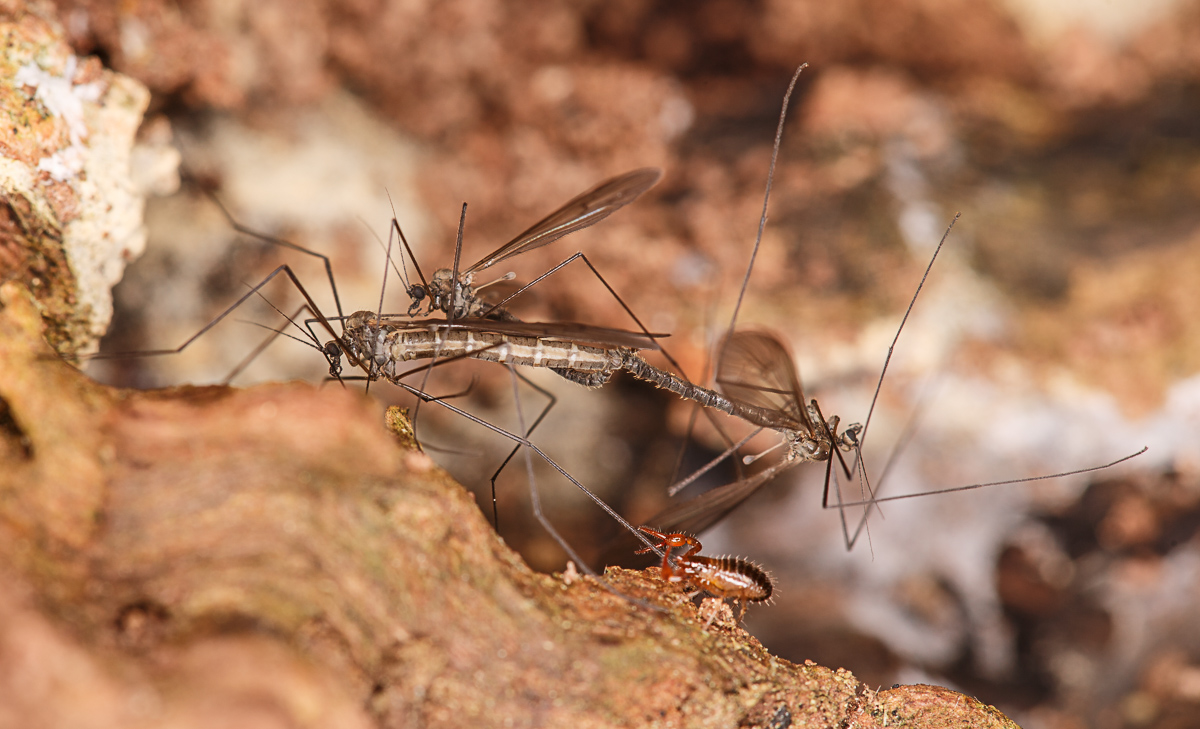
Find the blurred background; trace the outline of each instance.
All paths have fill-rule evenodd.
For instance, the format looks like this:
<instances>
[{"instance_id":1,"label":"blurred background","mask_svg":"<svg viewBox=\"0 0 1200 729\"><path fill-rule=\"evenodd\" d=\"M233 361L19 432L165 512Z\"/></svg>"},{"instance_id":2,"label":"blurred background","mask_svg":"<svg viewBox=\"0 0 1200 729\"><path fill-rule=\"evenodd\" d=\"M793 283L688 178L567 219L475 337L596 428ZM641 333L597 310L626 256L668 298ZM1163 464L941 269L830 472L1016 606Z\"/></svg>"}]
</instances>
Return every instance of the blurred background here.
<instances>
[{"instance_id":1,"label":"blurred background","mask_svg":"<svg viewBox=\"0 0 1200 729\"><path fill-rule=\"evenodd\" d=\"M242 224L330 256L344 313L378 307L389 221L396 214L426 273L450 264L461 203L468 202L463 262L476 261L579 192L610 176L648 165L665 170L659 185L600 225L496 267L526 281L582 249L649 329L672 333L666 346L693 380L704 380L712 346L727 326L754 244L779 106L791 72L806 61L787 120L766 231L739 321L776 332L791 346L807 394L846 423L865 419L887 349L938 240L956 212L962 213L902 335L866 439L867 473L886 496L1102 465L1150 445L1139 459L1095 474L888 503L849 552L837 511L820 509L823 463L791 469L703 538L706 554L734 553L764 565L778 580L775 604L749 610L748 628L778 656L849 669L870 684L937 682L980 696L1028 727L1200 727L1200 540L1200 3L1184 1L866 0L854 3L612 0L584 2L176 1L61 0L52 5L76 50L144 82L155 94L140 136L146 149L177 147L188 183L148 204L149 246L115 291L117 315L103 349L115 352L177 346L282 262L289 263L328 315L337 310L318 260L237 234L201 189L213 189ZM623 377L590 392L545 372L525 373L559 401L533 439L562 466L637 524L666 506L666 486L722 449L721 434L683 402ZM92 370L102 380L137 388L221 381L283 319L257 298L177 357L117 359ZM437 407L422 407L416 425L423 444L491 511L490 476L512 444ZM633 539L542 463L535 477L551 518L592 565L635 564ZM483 362L445 366L423 386L435 395L470 390L456 405L509 430L531 420L547 400L522 384L518 412L508 371ZM617 302L576 262L511 305L521 318L636 328ZM523 463L497 480L499 531L536 569L562 569L565 555L532 518ZM324 378L327 364L311 347L280 339L234 381ZM301 297L279 284L266 297L289 313ZM728 462L683 496L736 478ZM404 311L409 303L393 277L385 310ZM373 385L371 396L412 406L393 386ZM769 449L776 439L760 436L744 452ZM881 479L896 443L907 444Z\"/></svg>"}]
</instances>

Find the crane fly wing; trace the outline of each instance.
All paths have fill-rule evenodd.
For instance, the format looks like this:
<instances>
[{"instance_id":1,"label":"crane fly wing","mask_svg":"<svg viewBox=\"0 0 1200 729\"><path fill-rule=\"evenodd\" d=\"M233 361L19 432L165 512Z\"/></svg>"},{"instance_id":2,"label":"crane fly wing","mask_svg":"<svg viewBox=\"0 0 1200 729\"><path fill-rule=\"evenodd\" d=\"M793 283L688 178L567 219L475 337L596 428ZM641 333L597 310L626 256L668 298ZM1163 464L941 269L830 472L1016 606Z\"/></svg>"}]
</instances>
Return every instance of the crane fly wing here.
<instances>
[{"instance_id":1,"label":"crane fly wing","mask_svg":"<svg viewBox=\"0 0 1200 729\"><path fill-rule=\"evenodd\" d=\"M451 328L491 332L503 335L540 338L600 347L656 350L660 348L655 340L670 335L661 333L645 333L570 322L535 322L509 321L480 318L469 318L457 319L450 323L443 319L410 320L403 316L385 315L381 320L388 325L398 329L430 330Z\"/></svg>"},{"instance_id":2,"label":"crane fly wing","mask_svg":"<svg viewBox=\"0 0 1200 729\"><path fill-rule=\"evenodd\" d=\"M817 432L804 405L804 397L795 366L787 349L773 334L757 331L735 331L726 337L721 346L715 380L722 392L732 400L756 407L780 412L795 422L794 430L804 430L810 433Z\"/></svg>"},{"instance_id":3,"label":"crane fly wing","mask_svg":"<svg viewBox=\"0 0 1200 729\"><path fill-rule=\"evenodd\" d=\"M594 326L586 324L570 322L530 323L530 335L546 337L568 342L597 345L622 347L646 350L660 350L657 340L671 335L663 333L650 333ZM521 323L511 322L519 326ZM538 335L539 327L542 333Z\"/></svg>"},{"instance_id":4,"label":"crane fly wing","mask_svg":"<svg viewBox=\"0 0 1200 729\"><path fill-rule=\"evenodd\" d=\"M710 490L698 496L670 506L644 522L670 533L675 531L698 534L717 523L779 473L797 464L797 461L782 461L754 475Z\"/></svg>"},{"instance_id":5,"label":"crane fly wing","mask_svg":"<svg viewBox=\"0 0 1200 729\"><path fill-rule=\"evenodd\" d=\"M479 271L520 253L544 246L570 233L590 226L604 219L620 208L634 200L658 181L662 173L658 168L642 168L610 179L572 199L498 249L463 272L467 274Z\"/></svg>"}]
</instances>

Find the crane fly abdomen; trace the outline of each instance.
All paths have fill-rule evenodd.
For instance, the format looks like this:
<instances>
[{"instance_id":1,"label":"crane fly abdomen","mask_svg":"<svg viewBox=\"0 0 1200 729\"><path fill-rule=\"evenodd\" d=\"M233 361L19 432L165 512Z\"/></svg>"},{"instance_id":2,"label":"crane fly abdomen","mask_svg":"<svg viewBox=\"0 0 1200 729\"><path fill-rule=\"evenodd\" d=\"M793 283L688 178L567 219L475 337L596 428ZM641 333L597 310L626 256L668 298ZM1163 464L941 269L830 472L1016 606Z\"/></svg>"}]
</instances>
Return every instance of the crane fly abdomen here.
<instances>
[{"instance_id":1,"label":"crane fly abdomen","mask_svg":"<svg viewBox=\"0 0 1200 729\"><path fill-rule=\"evenodd\" d=\"M466 329L432 330L401 329L390 332L386 338L385 351L392 362L439 357L456 356L462 354L478 359L520 365L559 368L585 372L605 371L610 372L618 369L622 360L622 350L618 348L605 348L538 337L516 336L501 333Z\"/></svg>"}]
</instances>

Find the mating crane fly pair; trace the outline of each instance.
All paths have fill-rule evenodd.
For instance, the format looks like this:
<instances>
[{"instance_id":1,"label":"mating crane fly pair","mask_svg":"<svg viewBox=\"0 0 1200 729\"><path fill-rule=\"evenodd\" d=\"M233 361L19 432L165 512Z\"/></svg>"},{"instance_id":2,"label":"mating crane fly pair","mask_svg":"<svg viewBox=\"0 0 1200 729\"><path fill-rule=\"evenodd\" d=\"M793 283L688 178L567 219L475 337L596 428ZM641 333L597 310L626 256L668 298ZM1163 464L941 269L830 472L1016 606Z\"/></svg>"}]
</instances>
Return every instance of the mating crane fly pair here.
<instances>
[{"instance_id":1,"label":"mating crane fly pair","mask_svg":"<svg viewBox=\"0 0 1200 729\"><path fill-rule=\"evenodd\" d=\"M379 312L359 311L347 318L343 334L322 347L335 377L341 372L341 355L356 364L362 364L369 380L395 377L394 362L439 356L425 353L422 347L433 345L447 356L462 355L505 362L509 344L494 341L483 350L500 349L495 355L476 354L472 332L502 337L536 338L529 351L530 362L518 361L514 363L550 367L566 378L595 388L608 379L599 379L588 373L605 369L597 359L584 356L577 367L570 354L562 366L542 362L558 360L544 357L538 344L559 342L606 345L628 349L657 348L651 335L627 306L626 310L642 329L643 334L578 324L522 323L504 307L509 301L577 259L582 259L610 292L611 288L582 252L573 255L494 305L477 295L482 286L474 286L474 275L504 260L544 246L564 236L597 223L640 196L660 179L662 171L647 167L617 176L575 197L484 258L460 272L458 266L462 237L461 221L453 268L441 268L427 281L395 217L391 225L422 283L411 284L400 274L412 302L405 317L382 314L382 292ZM438 310L446 314L446 320L411 321L428 297L426 316ZM461 332L462 347L451 343L461 338L453 332ZM389 250L387 262L394 267ZM512 279L512 273L497 280ZM393 342L385 344L390 334Z\"/></svg>"},{"instance_id":2,"label":"mating crane fly pair","mask_svg":"<svg viewBox=\"0 0 1200 729\"><path fill-rule=\"evenodd\" d=\"M537 454L670 565L672 547L660 538L668 532L702 532L783 471L807 461L826 461L824 508L867 507L853 539L842 517L847 547L851 547L869 514L869 507L882 501L1059 477L1111 467L1137 454L1100 466L1039 477L970 485L881 499L876 497L864 472L857 470L874 400L864 425L853 424L839 432L839 417L825 418L815 400L806 403L791 355L774 335L731 328L719 348L715 378L721 393L695 385L683 376L654 367L637 354L642 349L659 349L656 334L651 334L580 251L494 305L481 300L474 276L491 266L599 222L649 189L662 175L657 169L639 169L611 179L576 197L476 263L459 271L462 231L460 222L454 265L425 278L396 220L392 224L421 283L410 283L399 271L411 303L406 316L383 315L383 290L378 309L344 316L327 256L242 227L222 208L235 230L323 260L338 314L326 318L288 265L278 267L230 307L177 348L140 354L165 354L180 352L282 273L305 298L300 311L307 310L316 318L305 320L306 343L321 351L329 361L331 376L340 378L343 358L364 372L363 380L387 379L419 398L451 410ZM520 433L505 431L403 381L409 376L463 356L513 365L549 367L563 377L589 387L600 387L619 369L697 403L780 433L787 448L783 460L763 471L673 505L649 520L664 532L636 528L532 443L522 418ZM519 321L504 306L516 296L577 259L581 259L641 328L637 332L565 323L528 323ZM828 503L833 459L837 458L846 477L860 476L864 497L857 501ZM529 460L531 500L535 517L577 565L588 568L541 511ZM787 105L800 70L786 93L773 152L755 252L760 244ZM402 371L398 363L414 359L442 360L428 366ZM686 557L675 555L675 569L686 572L697 556L689 551ZM334 337L323 346L311 325L317 324ZM422 313L442 311L447 319L411 320ZM880 377L881 382L904 322L900 324ZM726 451L726 457L749 440L749 436ZM341 321L343 332L338 335L330 322ZM646 539L645 533L660 536L659 543ZM842 452L856 454L848 465ZM386 263L394 268L389 247Z\"/></svg>"},{"instance_id":3,"label":"mating crane fly pair","mask_svg":"<svg viewBox=\"0 0 1200 729\"><path fill-rule=\"evenodd\" d=\"M637 354L640 349L657 349L656 335L567 323L522 323L502 306L513 297L491 306L475 295L471 276L493 264L601 220L636 197L658 179L658 170L639 170L608 181L574 199L455 278L453 269L440 269L434 276L435 285L405 285L415 308L420 306L426 290L432 291L428 312L443 310L448 320L415 321L361 310L347 318L341 339L326 344L326 354L342 353L366 366L369 379L383 378L407 388L402 380L415 370L401 371L399 364L408 360L468 357L512 365L546 367L575 382L592 387L603 385L618 369L709 408L716 409L781 434L787 453L779 463L753 476L713 489L698 497L671 506L648 521L662 528L699 533L716 523L781 472L808 461L827 462L822 507L829 508L831 469L835 457L847 478L853 478L860 463L863 425L853 424L839 432L839 417L825 418L816 400L806 402L791 355L775 336L764 332L735 330L722 343L715 376L722 393L698 386L678 375L652 366ZM833 507L868 506L878 503L863 472L863 500L844 502L839 494ZM852 546L866 523L866 512L852 537L842 520L847 547ZM539 281L583 254L579 252L534 281ZM453 314L481 314L485 317L455 320ZM853 465L847 464L841 453L855 452ZM973 484L956 490L977 488L991 484ZM460 285L451 288L446 282L458 280Z\"/></svg>"},{"instance_id":4,"label":"mating crane fly pair","mask_svg":"<svg viewBox=\"0 0 1200 729\"><path fill-rule=\"evenodd\" d=\"M341 371L340 354L364 367L369 381L382 377L398 385L414 371L400 369L399 364L410 360L467 357L512 365L548 367L561 376L589 387L600 387L618 370L700 404L782 433L788 449L784 464L768 472L723 488L697 502L688 502L661 514L655 522L698 532L720 519L783 468L809 461L830 461L835 453L849 476L851 472L838 451L856 450L862 426L855 424L838 434L838 416L825 420L815 400L806 406L791 357L774 336L760 332L734 331L723 343L717 379L726 396L696 385L680 375L652 366L638 355L637 349L658 348L654 334L598 328L579 324L523 323L502 307L512 296L492 306L478 298L472 284L474 274L500 261L548 243L568 233L598 222L648 189L660 177L658 170L637 170L605 182L575 198L458 276L449 268L434 273L433 284L405 285L413 303L408 316L416 314L427 291L431 292L428 312L444 310L449 320L418 321L360 310L346 319L343 335L323 347L334 375ZM393 226L420 276L419 266L397 223ZM459 314L491 316L499 321L453 320ZM583 254L577 253L534 281L542 280Z\"/></svg>"},{"instance_id":5,"label":"mating crane fly pair","mask_svg":"<svg viewBox=\"0 0 1200 729\"><path fill-rule=\"evenodd\" d=\"M498 304L491 306L478 297L473 275L505 259L548 244L572 232L597 223L642 194L662 176L658 169L641 169L613 178L575 198L460 274L457 266L462 240L461 222L454 267L436 271L431 283L425 280L396 220L392 223L422 282L404 286L412 302L408 315L417 315L425 298L429 299L427 314L442 309L448 319L416 321L381 314L384 290L380 290L380 312L361 311L345 317L328 257L242 226L214 197L235 231L323 260L338 315L326 317L289 265L282 264L178 348L136 353L143 356L179 353L265 287L275 277L282 275L299 291L305 302L293 316L284 315L306 338L298 340L321 351L329 362L331 376L341 380L342 356L364 372L363 380L387 379L424 401L432 401L486 428L532 450L644 543L651 544L641 533L527 439L532 429L520 428L524 436L508 432L402 381L427 367L400 372L397 363L413 359L441 359L443 363L466 357L535 366L548 366L570 380L593 388L602 385L640 349L658 349L654 339L628 307L624 307L645 333L574 324L522 322L502 307L508 300L577 259L582 259L610 292L612 288L583 254L578 252ZM541 512L531 480L535 516L571 558L586 569L586 565ZM629 368L659 373L659 381L674 378L639 360ZM335 337L323 345L312 327L315 323ZM295 321L305 308L314 316L301 327ZM344 330L339 336L331 322L340 320ZM250 357L254 356L279 332L275 332ZM101 354L98 360L123 355ZM389 244L387 263L393 266Z\"/></svg>"}]
</instances>

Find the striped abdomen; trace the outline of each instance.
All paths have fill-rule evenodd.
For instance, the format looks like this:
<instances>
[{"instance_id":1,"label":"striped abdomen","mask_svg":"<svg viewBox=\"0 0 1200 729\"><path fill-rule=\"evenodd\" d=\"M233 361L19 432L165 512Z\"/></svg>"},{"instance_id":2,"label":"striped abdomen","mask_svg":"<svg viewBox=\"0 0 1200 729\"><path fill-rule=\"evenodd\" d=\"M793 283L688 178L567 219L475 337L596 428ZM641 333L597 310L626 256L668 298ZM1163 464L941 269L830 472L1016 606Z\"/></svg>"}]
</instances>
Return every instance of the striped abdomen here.
<instances>
[{"instance_id":1,"label":"striped abdomen","mask_svg":"<svg viewBox=\"0 0 1200 729\"><path fill-rule=\"evenodd\" d=\"M619 348L608 349L553 339L505 334L467 329L436 329L432 330L408 329L396 329L388 333L385 339L384 349L390 361L400 361L434 357L445 358L464 355L483 360L526 366L539 366L585 372L611 371L619 367L623 358Z\"/></svg>"},{"instance_id":2,"label":"striped abdomen","mask_svg":"<svg viewBox=\"0 0 1200 729\"><path fill-rule=\"evenodd\" d=\"M696 555L688 557L684 563L685 572L694 586L719 597L751 602L760 602L769 600L773 593L773 580L763 569L750 561L730 556L718 557L709 557Z\"/></svg>"}]
</instances>

